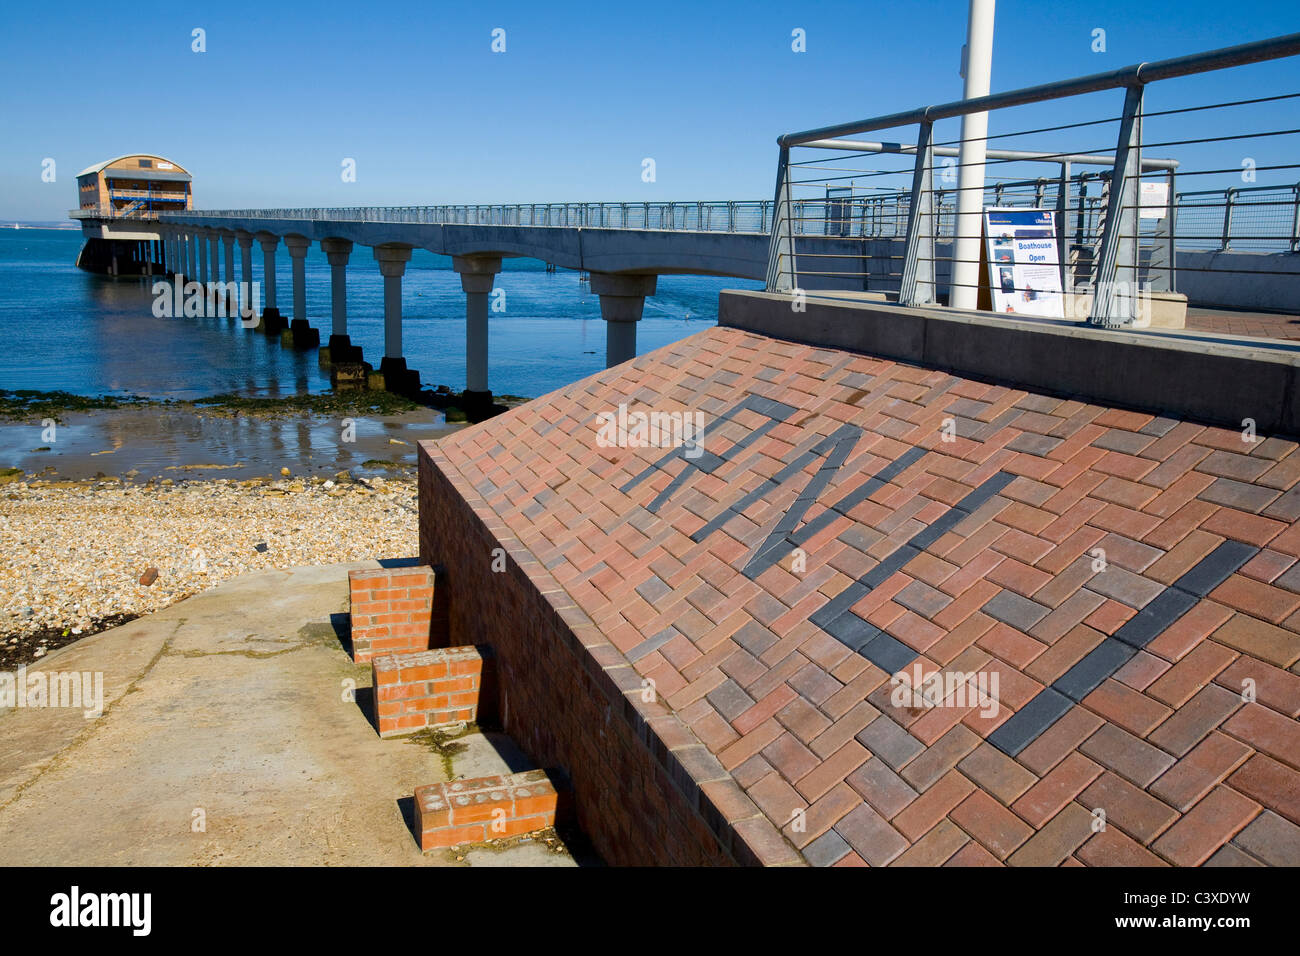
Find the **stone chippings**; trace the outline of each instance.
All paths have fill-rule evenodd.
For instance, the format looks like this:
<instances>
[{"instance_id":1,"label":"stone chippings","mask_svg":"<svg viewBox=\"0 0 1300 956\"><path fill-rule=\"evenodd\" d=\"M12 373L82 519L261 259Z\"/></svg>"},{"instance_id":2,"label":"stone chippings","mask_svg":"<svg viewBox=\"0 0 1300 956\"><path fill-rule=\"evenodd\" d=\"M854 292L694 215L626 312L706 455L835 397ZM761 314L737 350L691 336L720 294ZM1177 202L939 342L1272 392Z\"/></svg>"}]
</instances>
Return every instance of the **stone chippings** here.
<instances>
[{"instance_id":1,"label":"stone chippings","mask_svg":"<svg viewBox=\"0 0 1300 956\"><path fill-rule=\"evenodd\" d=\"M326 486L322 480L229 480L132 483L113 478L90 482L20 482L0 487L0 632L17 638L43 630L66 627L77 633L91 629L98 619L120 614L146 615L245 572L410 555L416 490L414 479L351 479L338 476ZM150 586L140 585L141 573L154 566L160 573Z\"/></svg>"},{"instance_id":2,"label":"stone chippings","mask_svg":"<svg viewBox=\"0 0 1300 956\"><path fill-rule=\"evenodd\" d=\"M1300 865L1300 455L1294 442L1028 392L891 361L713 328L421 449L421 557L448 565L454 588L450 643L493 642L521 742L542 762L570 774L583 826L613 860L716 860L715 845L742 862L805 862L817 865ZM596 416L623 403L633 409L702 411L709 426L700 468L662 449L599 447ZM997 711L948 696L940 707L896 705L888 668L997 675ZM489 571L494 546L511 555L506 574ZM827 482L826 448L841 459ZM637 703L653 681L655 704Z\"/></svg>"}]
</instances>

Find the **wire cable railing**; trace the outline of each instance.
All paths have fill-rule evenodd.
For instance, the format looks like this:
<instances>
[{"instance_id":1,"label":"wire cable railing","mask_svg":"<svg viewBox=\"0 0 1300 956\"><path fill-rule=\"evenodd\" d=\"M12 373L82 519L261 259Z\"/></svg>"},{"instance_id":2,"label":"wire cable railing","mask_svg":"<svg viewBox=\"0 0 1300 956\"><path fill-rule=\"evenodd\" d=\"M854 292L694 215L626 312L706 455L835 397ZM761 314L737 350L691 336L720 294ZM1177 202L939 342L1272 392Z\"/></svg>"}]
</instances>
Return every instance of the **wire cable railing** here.
<instances>
[{"instance_id":1,"label":"wire cable railing","mask_svg":"<svg viewBox=\"0 0 1300 956\"><path fill-rule=\"evenodd\" d=\"M1177 91L1178 78L1300 54L1300 34L1048 84L781 136L767 282L768 291L858 291L883 293L906 307L978 301L978 308L1033 314L1049 299L1075 319L1082 301L1091 324L1122 327L1139 321L1142 296L1179 293L1178 277L1232 281L1239 275L1291 277L1293 301L1300 302L1300 272L1291 261L1253 259L1249 256L1300 253L1300 130L1288 114L1300 92L1250 88L1248 77L1236 81L1249 94L1206 104ZM959 118L984 111L1002 127L983 138L984 158L968 161L957 126ZM1092 114L1057 101L1123 90L1122 110L1089 107ZM858 135L887 130L901 130L910 142L865 142ZM958 202L964 188L980 190L979 210ZM992 236L995 213L1008 230ZM1152 87L1171 101L1154 103ZM1199 253L1233 253L1211 260ZM1182 179L1199 187L1179 191Z\"/></svg>"}]
</instances>

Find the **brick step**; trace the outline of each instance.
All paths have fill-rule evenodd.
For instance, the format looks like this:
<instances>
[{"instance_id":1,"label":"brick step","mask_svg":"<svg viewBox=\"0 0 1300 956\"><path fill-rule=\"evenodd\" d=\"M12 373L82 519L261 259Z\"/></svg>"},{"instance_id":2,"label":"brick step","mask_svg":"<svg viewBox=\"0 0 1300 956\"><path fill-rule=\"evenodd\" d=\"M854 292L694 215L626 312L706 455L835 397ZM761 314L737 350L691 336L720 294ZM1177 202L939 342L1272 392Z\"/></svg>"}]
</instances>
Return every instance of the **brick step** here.
<instances>
[{"instance_id":1,"label":"brick step","mask_svg":"<svg viewBox=\"0 0 1300 956\"><path fill-rule=\"evenodd\" d=\"M434 610L435 572L430 566L410 566L406 567L352 570L348 573L353 657L356 663L366 663L378 655L424 650L429 648Z\"/></svg>"},{"instance_id":2,"label":"brick step","mask_svg":"<svg viewBox=\"0 0 1300 956\"><path fill-rule=\"evenodd\" d=\"M559 797L556 786L544 770L533 771L439 783L417 788L414 794L416 832L423 851L514 836L547 828L555 824Z\"/></svg>"},{"instance_id":3,"label":"brick step","mask_svg":"<svg viewBox=\"0 0 1300 956\"><path fill-rule=\"evenodd\" d=\"M422 729L464 722L490 722L495 715L495 682L490 649L468 645L398 654L386 654L372 658L372 679L378 728L381 738L412 733Z\"/></svg>"}]
</instances>

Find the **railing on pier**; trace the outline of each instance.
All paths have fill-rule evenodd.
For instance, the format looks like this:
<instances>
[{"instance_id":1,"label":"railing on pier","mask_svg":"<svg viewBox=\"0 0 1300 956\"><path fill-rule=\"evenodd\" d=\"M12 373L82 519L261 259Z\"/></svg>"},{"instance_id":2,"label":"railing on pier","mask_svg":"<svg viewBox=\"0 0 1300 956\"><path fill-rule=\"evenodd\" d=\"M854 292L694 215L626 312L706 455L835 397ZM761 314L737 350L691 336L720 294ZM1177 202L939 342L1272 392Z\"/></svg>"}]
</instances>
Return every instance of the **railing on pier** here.
<instances>
[{"instance_id":1,"label":"railing on pier","mask_svg":"<svg viewBox=\"0 0 1300 956\"><path fill-rule=\"evenodd\" d=\"M772 201L742 201L650 202L582 202L531 204L456 205L211 210L189 210L187 214L230 218L507 226L606 229L622 229L764 234L771 230L773 205Z\"/></svg>"},{"instance_id":2,"label":"railing on pier","mask_svg":"<svg viewBox=\"0 0 1300 956\"><path fill-rule=\"evenodd\" d=\"M1184 250L1300 252L1300 183L1290 185L1233 187L1176 193L1176 245ZM825 198L793 201L795 235L862 238L905 238L910 192L904 191L876 194L829 192ZM1079 241L1097 238L1104 208L1101 195L1109 176L1093 172L1072 175L1069 185L1067 233ZM1059 180L1042 177L1033 180L1003 181L984 188L984 207L1058 207ZM937 238L944 240L955 237L957 188L935 188L933 195ZM1143 237L1148 240L1155 232L1148 228Z\"/></svg>"},{"instance_id":3,"label":"railing on pier","mask_svg":"<svg viewBox=\"0 0 1300 956\"><path fill-rule=\"evenodd\" d=\"M973 220L986 207L1029 206L1054 212L1063 290L1092 295L1089 321L1102 326L1129 325L1137 318L1143 291L1176 291L1179 251L1300 252L1300 185L1295 182L1300 131L1287 115L1300 95L1294 74L1250 65L1300 54L1300 33L1259 42L1034 87L781 136L767 282L769 290L877 290L896 293L901 305L937 304L944 293L965 303L980 289L981 239L955 240L958 198L962 185L960 122L968 115L988 113L992 132L984 138L982 203L967 205ZM1256 281L1300 282L1290 264L1237 263L1213 261L1181 273L1214 273L1229 283L1248 273ZM1242 70L1220 101L1206 102L1203 84L1189 90L1178 79L1226 69ZM885 130L901 130L897 143L867 143L847 138ZM1106 98L1123 89L1122 109ZM1190 183L1202 188L1179 193L1176 185ZM1150 161L1148 151L1173 159ZM1035 289L1013 289L1032 298Z\"/></svg>"},{"instance_id":4,"label":"railing on pier","mask_svg":"<svg viewBox=\"0 0 1300 956\"><path fill-rule=\"evenodd\" d=\"M70 218L168 218L169 213L233 218L603 228L769 234L772 225L772 200L718 202L584 203L198 210L131 210L95 207L69 211ZM1176 240L1178 248L1300 252L1300 185L1233 187L1176 194ZM868 193L851 186L839 192L827 182L825 198L794 200L792 222L796 235L860 238L905 238L910 192L906 190ZM1097 237L1102 218L1102 193L1107 176L1096 172L1082 172L1071 177L1067 205L1073 218L1067 225L1076 241ZM1057 206L1060 180L1040 177L1032 179L1006 180L985 186L984 206ZM957 189L934 189L938 239L951 239L955 234Z\"/></svg>"},{"instance_id":5,"label":"railing on pier","mask_svg":"<svg viewBox=\"0 0 1300 956\"><path fill-rule=\"evenodd\" d=\"M106 207L100 206L86 207L70 210L68 214L71 219L117 219L140 220L156 220L163 211L157 207L150 208L145 201L138 199L131 199L126 207ZM130 197L122 196L120 198L127 199ZM170 210L180 212L185 210Z\"/></svg>"}]
</instances>

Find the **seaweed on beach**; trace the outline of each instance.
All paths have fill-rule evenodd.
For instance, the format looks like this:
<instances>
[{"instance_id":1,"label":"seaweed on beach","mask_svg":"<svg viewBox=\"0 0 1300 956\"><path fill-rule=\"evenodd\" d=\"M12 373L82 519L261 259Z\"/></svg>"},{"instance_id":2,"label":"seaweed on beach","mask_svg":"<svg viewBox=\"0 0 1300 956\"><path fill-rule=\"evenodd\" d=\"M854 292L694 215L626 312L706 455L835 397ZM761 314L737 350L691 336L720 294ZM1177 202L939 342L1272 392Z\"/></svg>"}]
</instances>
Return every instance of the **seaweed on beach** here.
<instances>
[{"instance_id":1,"label":"seaweed on beach","mask_svg":"<svg viewBox=\"0 0 1300 956\"><path fill-rule=\"evenodd\" d=\"M197 399L163 400L137 396L83 396L61 391L15 390L0 389L0 421L53 420L62 424L62 417L68 413L153 406L177 408L185 407L208 414L234 417L239 415L274 416L304 414L330 415L363 412L384 415L394 415L426 408L445 411L448 421L466 421L466 415L456 404L462 397L444 387L435 391L426 389L411 397L381 390L367 390L269 396L249 396L227 393ZM502 395L497 397L497 411L526 402L526 398Z\"/></svg>"},{"instance_id":2,"label":"seaweed on beach","mask_svg":"<svg viewBox=\"0 0 1300 956\"><path fill-rule=\"evenodd\" d=\"M11 669L21 665L32 664L48 653L93 635L137 619L140 615L132 613L119 613L95 618L88 624L78 627L75 635L69 626L46 628L30 633L0 634L0 669ZM37 655L37 649L42 649L44 653Z\"/></svg>"},{"instance_id":3,"label":"seaweed on beach","mask_svg":"<svg viewBox=\"0 0 1300 956\"><path fill-rule=\"evenodd\" d=\"M0 389L0 420L16 421L49 418L61 423L61 416L71 412L153 405L160 402L139 396L82 396L62 391L15 390Z\"/></svg>"},{"instance_id":4,"label":"seaweed on beach","mask_svg":"<svg viewBox=\"0 0 1300 956\"><path fill-rule=\"evenodd\" d=\"M227 393L200 399L188 400L182 403L205 412L234 415L239 414L266 415L296 414L300 413L323 414L364 411L381 414L394 414L416 410L422 407L421 403L391 392L375 390L316 394L300 394L270 397L252 397Z\"/></svg>"}]
</instances>

